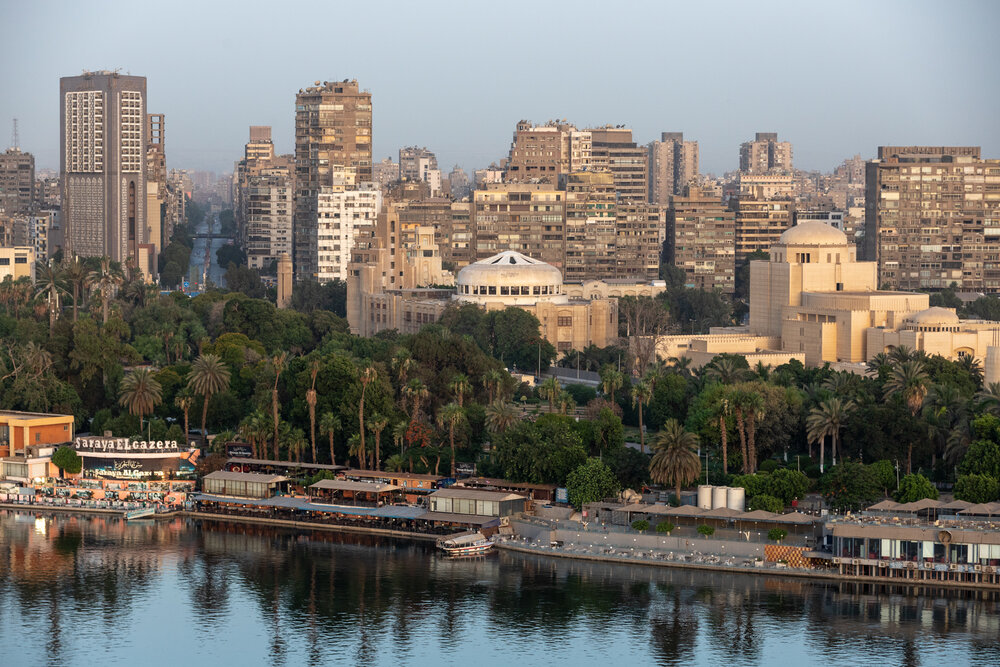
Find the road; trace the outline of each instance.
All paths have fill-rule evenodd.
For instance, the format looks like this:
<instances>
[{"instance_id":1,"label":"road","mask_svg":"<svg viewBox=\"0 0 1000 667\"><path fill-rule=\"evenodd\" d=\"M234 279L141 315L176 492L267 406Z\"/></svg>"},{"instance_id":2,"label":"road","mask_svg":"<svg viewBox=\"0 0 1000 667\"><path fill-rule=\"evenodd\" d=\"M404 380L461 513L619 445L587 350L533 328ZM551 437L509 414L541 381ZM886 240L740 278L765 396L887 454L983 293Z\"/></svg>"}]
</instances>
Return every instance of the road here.
<instances>
[{"instance_id":1,"label":"road","mask_svg":"<svg viewBox=\"0 0 1000 667\"><path fill-rule=\"evenodd\" d=\"M224 280L224 270L216 262L216 251L230 240L222 237L212 237L212 231L219 226L218 213L208 213L196 228L194 233L206 235L202 237L195 237L191 257L191 274L199 281L204 284L206 278L218 286L223 286Z\"/></svg>"}]
</instances>

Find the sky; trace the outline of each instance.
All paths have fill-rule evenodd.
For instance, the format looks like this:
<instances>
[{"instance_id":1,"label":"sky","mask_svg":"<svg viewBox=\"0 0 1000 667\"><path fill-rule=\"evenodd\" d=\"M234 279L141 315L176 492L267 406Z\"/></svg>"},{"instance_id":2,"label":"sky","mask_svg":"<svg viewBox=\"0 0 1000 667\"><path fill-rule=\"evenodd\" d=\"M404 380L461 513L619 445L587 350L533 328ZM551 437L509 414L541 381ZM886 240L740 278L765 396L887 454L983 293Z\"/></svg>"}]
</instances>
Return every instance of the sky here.
<instances>
[{"instance_id":1,"label":"sky","mask_svg":"<svg viewBox=\"0 0 1000 667\"><path fill-rule=\"evenodd\" d=\"M250 125L271 125L278 152L293 152L295 93L315 81L353 79L372 93L374 158L396 157L401 146L420 145L435 151L443 172L458 164L470 171L506 157L516 122L565 118L579 127L625 124L640 144L659 138L661 131L678 131L699 142L702 172L721 173L738 167L738 146L759 131L774 131L793 144L795 167L828 171L855 154L873 158L878 145L981 145L984 157L1000 158L1000 59L994 46L1000 22L1000 2L989 0L786 2L651 2L609 1L391 2L207 1L193 2L0 0L4 64L0 71L0 149L8 148L13 117L18 119L21 149L36 154L36 168L58 168L59 117L58 79L88 70L111 69L147 77L148 112L166 113L167 167L228 172L241 156Z\"/></svg>"}]
</instances>

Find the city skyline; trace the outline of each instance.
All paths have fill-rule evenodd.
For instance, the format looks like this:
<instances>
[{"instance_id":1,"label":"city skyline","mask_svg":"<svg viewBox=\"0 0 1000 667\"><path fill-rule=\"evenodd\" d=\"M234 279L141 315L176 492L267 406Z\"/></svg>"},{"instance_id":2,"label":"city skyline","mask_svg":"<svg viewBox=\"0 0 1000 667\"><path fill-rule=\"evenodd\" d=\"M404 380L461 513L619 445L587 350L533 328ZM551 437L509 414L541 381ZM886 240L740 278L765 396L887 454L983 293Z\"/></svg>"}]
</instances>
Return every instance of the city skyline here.
<instances>
[{"instance_id":1,"label":"city skyline","mask_svg":"<svg viewBox=\"0 0 1000 667\"><path fill-rule=\"evenodd\" d=\"M293 153L294 94L317 81L355 79L373 98L374 160L396 156L400 147L420 144L435 152L444 172L457 163L469 171L506 157L512 129L522 118L538 123L561 117L580 127L621 124L631 128L639 145L659 138L662 131L681 131L700 146L702 171L719 174L739 167L739 146L760 131L775 132L795 146L795 167L828 171L853 154L874 158L877 145L980 145L984 156L1000 155L1000 130L989 114L1000 102L1000 89L990 85L988 28L1000 13L991 3L967 2L945 9L926 3L840 4L836 13L817 7L772 2L764 13L735 3L725 7L726 22L699 8L634 3L612 17L597 13L598 4L579 3L572 14L543 6L526 13L526 5L480 8L474 17L449 3L417 8L391 5L394 20L359 31L339 31L333 55L328 39L302 43L298 18L308 12L314 25L355 25L378 13L355 8L297 5L278 16L266 15L269 36L260 36L261 4L237 14L225 6L194 6L164 15L112 13L116 3L4 5L0 21L20 27L9 39L14 52L31 54L38 34L67 48L35 54L17 69L5 69L0 104L0 129L9 132L12 119L19 118L20 148L35 155L38 170L58 167L58 79L81 71L112 68L148 78L149 106L171 119L169 167L228 172L240 157L248 125L272 125L277 152ZM904 54L907 67L888 70L874 54ZM601 50L580 44L596 21L602 26ZM90 39L113 15L119 39ZM911 35L937 34L937 49L912 47ZM531 25L565 24L567 38L532 30ZM300 47L285 57L280 46L294 42ZM908 101L905 109L891 101L895 94Z\"/></svg>"}]
</instances>

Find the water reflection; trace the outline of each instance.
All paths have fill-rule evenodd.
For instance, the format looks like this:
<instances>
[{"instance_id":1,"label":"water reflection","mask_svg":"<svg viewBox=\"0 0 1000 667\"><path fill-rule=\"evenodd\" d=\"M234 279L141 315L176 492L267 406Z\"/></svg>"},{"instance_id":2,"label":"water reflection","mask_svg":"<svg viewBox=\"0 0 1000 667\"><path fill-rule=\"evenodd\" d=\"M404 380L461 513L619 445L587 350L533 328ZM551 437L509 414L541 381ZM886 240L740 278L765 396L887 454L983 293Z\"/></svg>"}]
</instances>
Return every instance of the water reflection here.
<instances>
[{"instance_id":1,"label":"water reflection","mask_svg":"<svg viewBox=\"0 0 1000 667\"><path fill-rule=\"evenodd\" d=\"M121 663L143 646L144 664L228 664L239 662L276 664L426 664L466 662L472 654L477 664L618 663L626 658L661 664L748 664L838 662L849 664L1000 664L1000 629L997 594L943 592L816 584L806 581L581 562L503 553L480 559L448 561L425 545L329 533L302 536L279 530L179 520L125 524L116 518L0 512L0 655L13 655L12 664L93 664L98 656Z\"/></svg>"}]
</instances>

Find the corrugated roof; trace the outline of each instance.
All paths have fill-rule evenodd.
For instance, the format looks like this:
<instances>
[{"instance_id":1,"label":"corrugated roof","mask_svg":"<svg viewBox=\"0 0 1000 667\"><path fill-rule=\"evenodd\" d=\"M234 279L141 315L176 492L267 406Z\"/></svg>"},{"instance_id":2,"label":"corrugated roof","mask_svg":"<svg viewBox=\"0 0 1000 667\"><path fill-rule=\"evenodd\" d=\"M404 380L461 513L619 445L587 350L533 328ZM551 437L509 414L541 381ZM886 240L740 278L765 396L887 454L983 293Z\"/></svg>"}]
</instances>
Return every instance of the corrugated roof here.
<instances>
[{"instance_id":1,"label":"corrugated roof","mask_svg":"<svg viewBox=\"0 0 1000 667\"><path fill-rule=\"evenodd\" d=\"M430 494L430 497L456 498L461 499L498 501L521 500L525 500L525 497L517 494L495 491L451 487L444 489L439 489Z\"/></svg>"},{"instance_id":2,"label":"corrugated roof","mask_svg":"<svg viewBox=\"0 0 1000 667\"><path fill-rule=\"evenodd\" d=\"M240 481L262 483L274 483L288 481L286 477L279 475L260 473L253 473L233 472L220 470L210 473L203 478L209 480Z\"/></svg>"},{"instance_id":3,"label":"corrugated roof","mask_svg":"<svg viewBox=\"0 0 1000 667\"><path fill-rule=\"evenodd\" d=\"M397 490L401 487L389 484L374 482L360 482L345 480L335 480L323 479L309 486L310 489L321 489L373 493L381 493Z\"/></svg>"}]
</instances>

